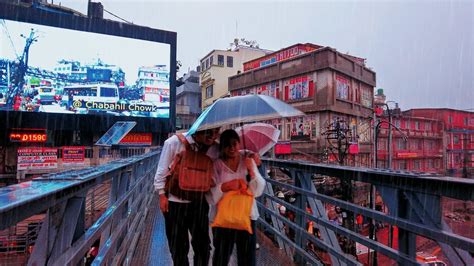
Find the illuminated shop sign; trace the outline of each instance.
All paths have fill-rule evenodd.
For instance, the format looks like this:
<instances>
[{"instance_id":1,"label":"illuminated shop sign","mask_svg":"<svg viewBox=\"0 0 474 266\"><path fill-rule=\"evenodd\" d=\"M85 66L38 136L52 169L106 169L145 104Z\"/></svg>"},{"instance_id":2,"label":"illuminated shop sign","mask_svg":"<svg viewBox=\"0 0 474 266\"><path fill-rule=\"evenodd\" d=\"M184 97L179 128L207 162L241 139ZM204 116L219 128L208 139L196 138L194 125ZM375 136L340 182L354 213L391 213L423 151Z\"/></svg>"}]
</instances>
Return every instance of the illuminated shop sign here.
<instances>
[{"instance_id":1,"label":"illuminated shop sign","mask_svg":"<svg viewBox=\"0 0 474 266\"><path fill-rule=\"evenodd\" d=\"M47 140L47 135L45 131L14 131L10 133L9 138L11 142L13 142L38 143L46 142Z\"/></svg>"}]
</instances>

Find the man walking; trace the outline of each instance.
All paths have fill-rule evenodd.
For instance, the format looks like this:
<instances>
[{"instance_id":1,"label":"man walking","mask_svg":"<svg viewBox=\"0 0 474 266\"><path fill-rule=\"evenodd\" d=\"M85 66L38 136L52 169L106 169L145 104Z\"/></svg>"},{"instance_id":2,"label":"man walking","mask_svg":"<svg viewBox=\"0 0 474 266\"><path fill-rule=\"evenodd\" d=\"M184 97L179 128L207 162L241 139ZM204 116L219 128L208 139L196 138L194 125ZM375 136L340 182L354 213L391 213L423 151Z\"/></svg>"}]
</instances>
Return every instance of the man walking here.
<instances>
[{"instance_id":1,"label":"man walking","mask_svg":"<svg viewBox=\"0 0 474 266\"><path fill-rule=\"evenodd\" d=\"M160 208L165 218L165 224L168 243L172 257L175 266L189 266L188 255L190 243L189 238L189 234L191 234L191 243L194 253L194 265L207 266L210 255L209 218L209 206L204 196L196 199L187 200L170 192L169 180L167 186L167 177L171 166L174 162L178 155L187 149L191 149L204 154L213 161L217 158L218 154L216 147L210 148L214 143L218 135L219 129L208 129L210 130L199 131L186 137L175 135L166 140L163 147L155 179L155 190L159 191L160 199ZM186 160L181 160L184 164Z\"/></svg>"}]
</instances>

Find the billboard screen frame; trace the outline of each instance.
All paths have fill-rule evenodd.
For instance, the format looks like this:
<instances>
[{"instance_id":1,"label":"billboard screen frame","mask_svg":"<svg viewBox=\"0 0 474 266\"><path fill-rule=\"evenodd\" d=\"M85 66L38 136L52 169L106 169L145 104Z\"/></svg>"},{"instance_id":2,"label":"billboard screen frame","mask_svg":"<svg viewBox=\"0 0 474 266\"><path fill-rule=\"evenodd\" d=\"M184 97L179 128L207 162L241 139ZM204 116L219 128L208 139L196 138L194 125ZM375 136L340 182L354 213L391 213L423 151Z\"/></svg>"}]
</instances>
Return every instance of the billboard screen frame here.
<instances>
[{"instance_id":1,"label":"billboard screen frame","mask_svg":"<svg viewBox=\"0 0 474 266\"><path fill-rule=\"evenodd\" d=\"M0 1L0 19L34 24L59 28L66 30L72 30L127 38L139 40L155 42L169 45L170 51L170 77L170 97L169 118L129 117L92 114L80 114L43 113L16 111L0 111L0 120L5 122L6 128L28 128L42 125L55 130L106 130L117 121L136 121L137 125L133 131L159 132L162 133L175 131L176 109L176 67L177 33L133 24L129 24L111 20L98 18L93 18L60 12L54 12L43 10L38 8L6 3Z\"/></svg>"}]
</instances>

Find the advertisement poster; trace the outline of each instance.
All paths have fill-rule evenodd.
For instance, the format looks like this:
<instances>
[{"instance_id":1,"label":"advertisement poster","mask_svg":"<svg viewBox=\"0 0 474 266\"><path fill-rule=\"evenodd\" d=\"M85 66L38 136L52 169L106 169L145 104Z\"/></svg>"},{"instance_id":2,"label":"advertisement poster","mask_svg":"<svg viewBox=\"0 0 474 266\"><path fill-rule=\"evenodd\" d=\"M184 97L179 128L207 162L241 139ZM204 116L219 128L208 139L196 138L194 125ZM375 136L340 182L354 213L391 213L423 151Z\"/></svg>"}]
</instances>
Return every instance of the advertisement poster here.
<instances>
[{"instance_id":1,"label":"advertisement poster","mask_svg":"<svg viewBox=\"0 0 474 266\"><path fill-rule=\"evenodd\" d=\"M258 95L259 94L275 97L273 98L279 98L279 87L277 82L273 82L261 86L257 86L256 90Z\"/></svg>"},{"instance_id":2,"label":"advertisement poster","mask_svg":"<svg viewBox=\"0 0 474 266\"><path fill-rule=\"evenodd\" d=\"M310 138L310 130L311 132L310 125L310 121L307 119L301 118L297 118L292 120L291 140L309 140Z\"/></svg>"},{"instance_id":3,"label":"advertisement poster","mask_svg":"<svg viewBox=\"0 0 474 266\"><path fill-rule=\"evenodd\" d=\"M313 84L311 79L307 76L302 76L285 81L285 88L287 88L287 99L290 100L294 100L307 98L312 96L313 94L313 87L312 89ZM311 87L310 85L311 82Z\"/></svg>"},{"instance_id":4,"label":"advertisement poster","mask_svg":"<svg viewBox=\"0 0 474 266\"><path fill-rule=\"evenodd\" d=\"M85 147L83 146L65 146L67 147L63 147L63 159L62 157L63 164L77 164L79 165L84 164L85 156Z\"/></svg>"},{"instance_id":5,"label":"advertisement poster","mask_svg":"<svg viewBox=\"0 0 474 266\"><path fill-rule=\"evenodd\" d=\"M58 167L57 163L58 159L57 154L57 149L53 148L33 147L26 148L18 148L18 157L17 170L28 170L32 169L37 170L51 169L55 169Z\"/></svg>"}]
</instances>

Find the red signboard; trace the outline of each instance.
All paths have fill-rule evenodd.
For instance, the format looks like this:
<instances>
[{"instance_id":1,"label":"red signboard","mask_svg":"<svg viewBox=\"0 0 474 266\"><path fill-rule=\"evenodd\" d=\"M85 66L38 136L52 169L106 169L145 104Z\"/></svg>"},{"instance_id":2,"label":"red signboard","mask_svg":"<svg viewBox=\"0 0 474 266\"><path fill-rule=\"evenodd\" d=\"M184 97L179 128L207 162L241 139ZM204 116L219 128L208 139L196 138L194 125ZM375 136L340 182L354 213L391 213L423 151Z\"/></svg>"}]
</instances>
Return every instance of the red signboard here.
<instances>
[{"instance_id":1,"label":"red signboard","mask_svg":"<svg viewBox=\"0 0 474 266\"><path fill-rule=\"evenodd\" d=\"M35 147L30 147L26 148L18 148L18 159L17 170L31 170L53 169L57 168L57 149L53 148Z\"/></svg>"},{"instance_id":2,"label":"red signboard","mask_svg":"<svg viewBox=\"0 0 474 266\"><path fill-rule=\"evenodd\" d=\"M308 52L315 50L316 48L312 46L308 45L296 45L272 54L244 63L244 71L246 71L262 67L271 64L289 59L302 54Z\"/></svg>"},{"instance_id":3,"label":"red signboard","mask_svg":"<svg viewBox=\"0 0 474 266\"><path fill-rule=\"evenodd\" d=\"M275 155L291 154L291 144L288 142L282 142L278 143L274 146L275 148Z\"/></svg>"},{"instance_id":4,"label":"red signboard","mask_svg":"<svg viewBox=\"0 0 474 266\"><path fill-rule=\"evenodd\" d=\"M148 146L152 144L152 134L150 133L129 133L121 140L119 144L122 145L148 145Z\"/></svg>"},{"instance_id":5,"label":"red signboard","mask_svg":"<svg viewBox=\"0 0 474 266\"><path fill-rule=\"evenodd\" d=\"M349 154L353 155L358 154L359 154L359 147L357 143L353 143L349 145Z\"/></svg>"},{"instance_id":6,"label":"red signboard","mask_svg":"<svg viewBox=\"0 0 474 266\"><path fill-rule=\"evenodd\" d=\"M62 159L63 163L70 164L83 164L85 159L85 147L83 146L65 146L67 147L63 147L63 154Z\"/></svg>"},{"instance_id":7,"label":"red signboard","mask_svg":"<svg viewBox=\"0 0 474 266\"><path fill-rule=\"evenodd\" d=\"M47 138L46 129L17 129L12 131L9 135L9 138L11 142L15 142L34 143L43 143L47 141Z\"/></svg>"},{"instance_id":8,"label":"red signboard","mask_svg":"<svg viewBox=\"0 0 474 266\"><path fill-rule=\"evenodd\" d=\"M47 140L47 134L45 133L11 133L9 137L11 142L46 142Z\"/></svg>"},{"instance_id":9,"label":"red signboard","mask_svg":"<svg viewBox=\"0 0 474 266\"><path fill-rule=\"evenodd\" d=\"M397 153L397 157L400 158L414 158L418 157L417 154L418 153Z\"/></svg>"}]
</instances>

